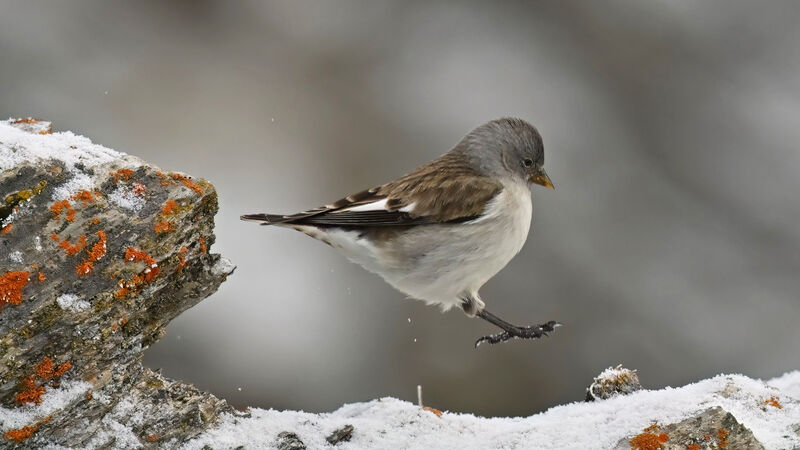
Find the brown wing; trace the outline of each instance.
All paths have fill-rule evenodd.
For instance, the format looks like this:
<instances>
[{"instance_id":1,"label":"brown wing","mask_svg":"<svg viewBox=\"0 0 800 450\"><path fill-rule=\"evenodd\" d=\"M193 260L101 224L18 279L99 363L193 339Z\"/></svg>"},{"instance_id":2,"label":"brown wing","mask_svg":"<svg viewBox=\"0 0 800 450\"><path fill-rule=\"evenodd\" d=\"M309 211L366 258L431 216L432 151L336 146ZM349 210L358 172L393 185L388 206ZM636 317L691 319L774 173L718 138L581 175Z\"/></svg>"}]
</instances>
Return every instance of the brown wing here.
<instances>
[{"instance_id":1,"label":"brown wing","mask_svg":"<svg viewBox=\"0 0 800 450\"><path fill-rule=\"evenodd\" d=\"M479 218L485 210L487 205L502 189L502 185L488 178L478 175L469 167L449 153L388 184L351 195L326 206L291 215L254 214L242 216L242 220L251 220L269 224L290 224L324 226L338 226L351 228L385 226L404 226L462 222ZM370 204L377 204L375 209L351 209ZM385 204L376 203L384 200Z\"/></svg>"}]
</instances>

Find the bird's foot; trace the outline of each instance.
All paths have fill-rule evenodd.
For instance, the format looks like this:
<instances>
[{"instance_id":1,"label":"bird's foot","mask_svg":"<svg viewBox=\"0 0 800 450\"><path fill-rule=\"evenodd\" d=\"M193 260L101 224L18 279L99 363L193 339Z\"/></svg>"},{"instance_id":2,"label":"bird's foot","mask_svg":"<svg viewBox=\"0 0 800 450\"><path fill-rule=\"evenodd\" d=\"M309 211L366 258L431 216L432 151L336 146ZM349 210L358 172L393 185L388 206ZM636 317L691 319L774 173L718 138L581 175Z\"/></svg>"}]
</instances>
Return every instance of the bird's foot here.
<instances>
[{"instance_id":1,"label":"bird's foot","mask_svg":"<svg viewBox=\"0 0 800 450\"><path fill-rule=\"evenodd\" d=\"M515 326L509 327L502 332L497 334L482 337L475 342L475 348L484 343L495 344L507 341L513 339L537 339L543 337L549 336L548 334L563 324L551 320L546 323L534 326L521 327Z\"/></svg>"}]
</instances>

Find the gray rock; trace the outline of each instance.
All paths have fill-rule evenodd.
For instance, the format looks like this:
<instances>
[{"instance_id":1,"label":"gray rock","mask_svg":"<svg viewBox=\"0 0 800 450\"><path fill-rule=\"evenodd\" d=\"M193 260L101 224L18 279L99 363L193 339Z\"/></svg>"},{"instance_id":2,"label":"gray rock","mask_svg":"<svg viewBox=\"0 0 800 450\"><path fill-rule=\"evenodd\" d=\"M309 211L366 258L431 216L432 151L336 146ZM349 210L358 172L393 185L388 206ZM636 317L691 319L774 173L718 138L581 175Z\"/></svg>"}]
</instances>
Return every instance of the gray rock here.
<instances>
[{"instance_id":1,"label":"gray rock","mask_svg":"<svg viewBox=\"0 0 800 450\"><path fill-rule=\"evenodd\" d=\"M341 428L336 430L327 437L326 438L327 442L331 444L331 445L335 445L341 442L348 441L352 438L352 434L354 430L353 425L348 424Z\"/></svg>"},{"instance_id":2,"label":"gray rock","mask_svg":"<svg viewBox=\"0 0 800 450\"><path fill-rule=\"evenodd\" d=\"M14 125L33 135L30 139L0 142L0 344L0 424L5 435L1 444L30 448L56 444L69 447L176 446L216 423L221 412L232 410L224 401L184 383L166 379L141 365L142 352L164 335L168 322L215 291L233 270L231 262L207 251L214 242L213 219L218 208L215 187L203 180L164 171L133 157L118 153L63 135L46 136L51 130L41 122L26 120ZM14 433L2 417L11 417L14 411L27 411L32 420ZM48 407L45 418L37 410L47 407L49 396L63 396L65 404ZM37 152L36 145L42 145L42 158L19 160L16 155ZM67 397L68 387L85 386L78 396ZM3 161L17 161L11 166L3 166ZM36 406L44 392L44 404Z\"/></svg>"},{"instance_id":3,"label":"gray rock","mask_svg":"<svg viewBox=\"0 0 800 450\"><path fill-rule=\"evenodd\" d=\"M307 448L303 442L295 433L289 432L282 432L277 435L276 444L278 450L303 450Z\"/></svg>"},{"instance_id":4,"label":"gray rock","mask_svg":"<svg viewBox=\"0 0 800 450\"><path fill-rule=\"evenodd\" d=\"M594 378L592 384L587 388L585 402L607 399L619 395L626 395L641 390L642 388L636 371L624 368L620 365L614 368L610 367Z\"/></svg>"},{"instance_id":5,"label":"gray rock","mask_svg":"<svg viewBox=\"0 0 800 450\"><path fill-rule=\"evenodd\" d=\"M644 430L641 434L621 440L615 448L619 450L637 448L662 448L666 450L685 450L691 445L696 445L698 449L716 448L763 450L762 444L757 441L750 430L739 423L733 415L719 407L714 407L706 410L696 416L677 423L666 425L656 425ZM648 447L648 442L652 445L661 445L661 447Z\"/></svg>"}]
</instances>

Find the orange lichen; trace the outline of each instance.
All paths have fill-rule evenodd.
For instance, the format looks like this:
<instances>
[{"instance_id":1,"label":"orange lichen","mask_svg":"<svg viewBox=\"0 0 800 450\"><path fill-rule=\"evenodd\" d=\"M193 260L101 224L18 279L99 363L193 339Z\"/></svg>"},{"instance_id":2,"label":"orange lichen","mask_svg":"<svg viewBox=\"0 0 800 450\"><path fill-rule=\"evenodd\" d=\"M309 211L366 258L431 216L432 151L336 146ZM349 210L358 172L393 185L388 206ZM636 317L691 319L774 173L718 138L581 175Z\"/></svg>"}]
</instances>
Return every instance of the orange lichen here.
<instances>
[{"instance_id":1,"label":"orange lichen","mask_svg":"<svg viewBox=\"0 0 800 450\"><path fill-rule=\"evenodd\" d=\"M782 409L783 407L781 403L779 401L777 397L773 396L764 402L767 405L774 407L778 409Z\"/></svg>"},{"instance_id":2,"label":"orange lichen","mask_svg":"<svg viewBox=\"0 0 800 450\"><path fill-rule=\"evenodd\" d=\"M63 200L56 202L51 206L50 210L54 215L53 219L57 219L60 218L61 212L66 210L66 220L69 222L73 222L75 217L75 212L68 200Z\"/></svg>"},{"instance_id":3,"label":"orange lichen","mask_svg":"<svg viewBox=\"0 0 800 450\"><path fill-rule=\"evenodd\" d=\"M119 280L118 285L119 289L113 294L117 298L122 298L127 296L132 293L137 292L142 285L153 281L159 273L160 269L155 259L145 252L132 247L128 247L125 252L125 260L129 262L145 262L145 268L140 274L134 275L131 280Z\"/></svg>"},{"instance_id":4,"label":"orange lichen","mask_svg":"<svg viewBox=\"0 0 800 450\"><path fill-rule=\"evenodd\" d=\"M143 284L145 280L143 276L139 274L134 275L132 279L128 281L124 280L119 280L118 284L119 288L114 294L115 298L123 298L134 292L138 291L139 287Z\"/></svg>"},{"instance_id":5,"label":"orange lichen","mask_svg":"<svg viewBox=\"0 0 800 450\"><path fill-rule=\"evenodd\" d=\"M72 196L72 200L80 200L84 207L95 200L95 194L87 190L82 190Z\"/></svg>"},{"instance_id":6,"label":"orange lichen","mask_svg":"<svg viewBox=\"0 0 800 450\"><path fill-rule=\"evenodd\" d=\"M100 219L96 217L91 219L91 223L96 225L100 223Z\"/></svg>"},{"instance_id":7,"label":"orange lichen","mask_svg":"<svg viewBox=\"0 0 800 450\"><path fill-rule=\"evenodd\" d=\"M38 280L41 282L45 281L46 279L45 275L40 271L38 273Z\"/></svg>"},{"instance_id":8,"label":"orange lichen","mask_svg":"<svg viewBox=\"0 0 800 450\"><path fill-rule=\"evenodd\" d=\"M8 272L2 276L0 276L0 309L3 305L8 304L19 305L22 301L22 292L28 281L29 277L28 272L18 271L16 272Z\"/></svg>"},{"instance_id":9,"label":"orange lichen","mask_svg":"<svg viewBox=\"0 0 800 450\"><path fill-rule=\"evenodd\" d=\"M33 117L29 117L27 118L23 118L14 120L11 124L34 124L38 123L38 120L31 118Z\"/></svg>"},{"instance_id":10,"label":"orange lichen","mask_svg":"<svg viewBox=\"0 0 800 450\"><path fill-rule=\"evenodd\" d=\"M41 397L44 395L45 391L44 387L37 384L33 375L30 375L23 379L21 385L22 391L17 394L15 398L18 404L33 403L40 404L42 401Z\"/></svg>"},{"instance_id":11,"label":"orange lichen","mask_svg":"<svg viewBox=\"0 0 800 450\"><path fill-rule=\"evenodd\" d=\"M722 428L718 430L717 436L718 440L717 444L718 444L719 448L723 449L727 448L728 445L727 438L730 432L726 429Z\"/></svg>"},{"instance_id":12,"label":"orange lichen","mask_svg":"<svg viewBox=\"0 0 800 450\"><path fill-rule=\"evenodd\" d=\"M66 362L56 367L49 357L45 357L35 368L36 373L41 379L59 378L72 367L70 362Z\"/></svg>"},{"instance_id":13,"label":"orange lichen","mask_svg":"<svg viewBox=\"0 0 800 450\"><path fill-rule=\"evenodd\" d=\"M199 236L198 241L200 244L200 249L201 253L207 253L207 247L205 243L205 238Z\"/></svg>"},{"instance_id":14,"label":"orange lichen","mask_svg":"<svg viewBox=\"0 0 800 450\"><path fill-rule=\"evenodd\" d=\"M96 233L98 237L98 241L94 244L89 252L88 257L88 262L95 262L102 258L106 254L107 242L107 237L106 233L102 230L98 230Z\"/></svg>"},{"instance_id":15,"label":"orange lichen","mask_svg":"<svg viewBox=\"0 0 800 450\"><path fill-rule=\"evenodd\" d=\"M161 183L160 181L161 186L167 186L169 183L168 179L164 173L159 171L155 174L161 178Z\"/></svg>"},{"instance_id":16,"label":"orange lichen","mask_svg":"<svg viewBox=\"0 0 800 450\"><path fill-rule=\"evenodd\" d=\"M12 224L8 224L6 225L0 229L0 234L6 234L12 231L13 226Z\"/></svg>"},{"instance_id":17,"label":"orange lichen","mask_svg":"<svg viewBox=\"0 0 800 450\"><path fill-rule=\"evenodd\" d=\"M130 180L130 179L133 175L133 170L129 169L120 169L114 172L110 172L110 175L112 175L114 179L115 184L116 183L121 179L126 180L124 181Z\"/></svg>"},{"instance_id":18,"label":"orange lichen","mask_svg":"<svg viewBox=\"0 0 800 450\"><path fill-rule=\"evenodd\" d=\"M423 409L423 410L428 411L434 414L438 417L441 418L443 414L443 412L439 410L428 406L424 406Z\"/></svg>"},{"instance_id":19,"label":"orange lichen","mask_svg":"<svg viewBox=\"0 0 800 450\"><path fill-rule=\"evenodd\" d=\"M153 434L152 434L148 436L147 439L150 442L155 442L159 440L159 438L157 435Z\"/></svg>"},{"instance_id":20,"label":"orange lichen","mask_svg":"<svg viewBox=\"0 0 800 450\"><path fill-rule=\"evenodd\" d=\"M25 426L20 429L13 429L9 431L4 434L4 438L15 441L19 443L23 442L33 435L38 429L38 425L33 426Z\"/></svg>"},{"instance_id":21,"label":"orange lichen","mask_svg":"<svg viewBox=\"0 0 800 450\"><path fill-rule=\"evenodd\" d=\"M33 403L40 404L45 391L44 386L37 383L36 380L37 375L41 380L56 379L60 378L65 372L71 369L71 363L66 362L56 367L49 357L45 357L41 362L35 366L35 375L30 375L21 380L20 391L15 398L18 404Z\"/></svg>"},{"instance_id":22,"label":"orange lichen","mask_svg":"<svg viewBox=\"0 0 800 450\"><path fill-rule=\"evenodd\" d=\"M59 242L59 236L56 234L52 234L51 233L50 238L56 242Z\"/></svg>"},{"instance_id":23,"label":"orange lichen","mask_svg":"<svg viewBox=\"0 0 800 450\"><path fill-rule=\"evenodd\" d=\"M125 254L125 260L133 262L137 262L141 261L146 263L146 267L143 272L145 281L148 282L152 281L157 275L159 273L159 269L156 260L144 251L138 250L132 247L127 247Z\"/></svg>"},{"instance_id":24,"label":"orange lichen","mask_svg":"<svg viewBox=\"0 0 800 450\"><path fill-rule=\"evenodd\" d=\"M92 398L93 396L91 391L87 392L85 396L87 400L93 399Z\"/></svg>"},{"instance_id":25,"label":"orange lichen","mask_svg":"<svg viewBox=\"0 0 800 450\"><path fill-rule=\"evenodd\" d=\"M42 425L51 421L51 417L49 415L40 422L30 426L23 426L22 428L10 430L4 434L4 438L15 441L19 443L23 442L32 436Z\"/></svg>"},{"instance_id":26,"label":"orange lichen","mask_svg":"<svg viewBox=\"0 0 800 450\"><path fill-rule=\"evenodd\" d=\"M49 357L45 357L42 362L36 365L35 370L37 376L44 379L51 378L54 372L55 365Z\"/></svg>"},{"instance_id":27,"label":"orange lichen","mask_svg":"<svg viewBox=\"0 0 800 450\"><path fill-rule=\"evenodd\" d=\"M184 175L175 173L171 173L170 176L175 180L182 181L185 186L198 194L202 195L204 192L203 188L195 183L188 177Z\"/></svg>"},{"instance_id":28,"label":"orange lichen","mask_svg":"<svg viewBox=\"0 0 800 450\"><path fill-rule=\"evenodd\" d=\"M67 254L71 256L76 254L83 250L87 246L86 235L81 235L78 240L77 244L72 244L67 240L63 241L59 243L59 247L63 249Z\"/></svg>"},{"instance_id":29,"label":"orange lichen","mask_svg":"<svg viewBox=\"0 0 800 450\"><path fill-rule=\"evenodd\" d=\"M72 367L70 362L66 362L56 367L49 357L45 357L41 362L35 366L36 375L43 379L57 378L61 376Z\"/></svg>"},{"instance_id":30,"label":"orange lichen","mask_svg":"<svg viewBox=\"0 0 800 450\"><path fill-rule=\"evenodd\" d=\"M76 273L80 276L85 276L90 274L93 270L93 263L89 261L83 261L75 267Z\"/></svg>"},{"instance_id":31,"label":"orange lichen","mask_svg":"<svg viewBox=\"0 0 800 450\"><path fill-rule=\"evenodd\" d=\"M700 445L695 443L696 444L690 444L687 446L687 450L700 450L701 448L701 446Z\"/></svg>"},{"instance_id":32,"label":"orange lichen","mask_svg":"<svg viewBox=\"0 0 800 450\"><path fill-rule=\"evenodd\" d=\"M665 433L656 434L659 428L658 424L654 424L642 430L644 431L630 440L630 443L632 450L656 450L664 448L664 444L669 440L669 436Z\"/></svg>"},{"instance_id":33,"label":"orange lichen","mask_svg":"<svg viewBox=\"0 0 800 450\"><path fill-rule=\"evenodd\" d=\"M168 221L161 221L154 224L154 229L155 233L160 234L166 233L173 230L173 223Z\"/></svg>"},{"instance_id":34,"label":"orange lichen","mask_svg":"<svg viewBox=\"0 0 800 450\"><path fill-rule=\"evenodd\" d=\"M137 195L143 195L146 191L146 186L140 183L134 181L133 186L133 193Z\"/></svg>"},{"instance_id":35,"label":"orange lichen","mask_svg":"<svg viewBox=\"0 0 800 450\"><path fill-rule=\"evenodd\" d=\"M178 208L178 204L173 200L172 201L171 199L166 201L161 210L161 211L164 216L168 216L173 214Z\"/></svg>"},{"instance_id":36,"label":"orange lichen","mask_svg":"<svg viewBox=\"0 0 800 450\"><path fill-rule=\"evenodd\" d=\"M184 246L179 250L178 255L179 259L179 263L176 270L181 271L186 264L186 261L185 256L188 251L188 249Z\"/></svg>"}]
</instances>

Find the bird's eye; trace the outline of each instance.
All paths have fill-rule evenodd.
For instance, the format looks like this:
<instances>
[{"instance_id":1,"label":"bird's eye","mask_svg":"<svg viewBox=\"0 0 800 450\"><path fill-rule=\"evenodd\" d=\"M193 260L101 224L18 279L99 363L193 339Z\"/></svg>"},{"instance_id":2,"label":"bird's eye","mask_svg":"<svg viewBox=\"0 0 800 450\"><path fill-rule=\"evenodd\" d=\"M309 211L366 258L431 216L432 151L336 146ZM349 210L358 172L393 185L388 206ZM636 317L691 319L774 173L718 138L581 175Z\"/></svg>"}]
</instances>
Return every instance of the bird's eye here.
<instances>
[{"instance_id":1,"label":"bird's eye","mask_svg":"<svg viewBox=\"0 0 800 450\"><path fill-rule=\"evenodd\" d=\"M523 162L524 166L528 168L533 166L533 160L528 158L527 158L523 160Z\"/></svg>"}]
</instances>

